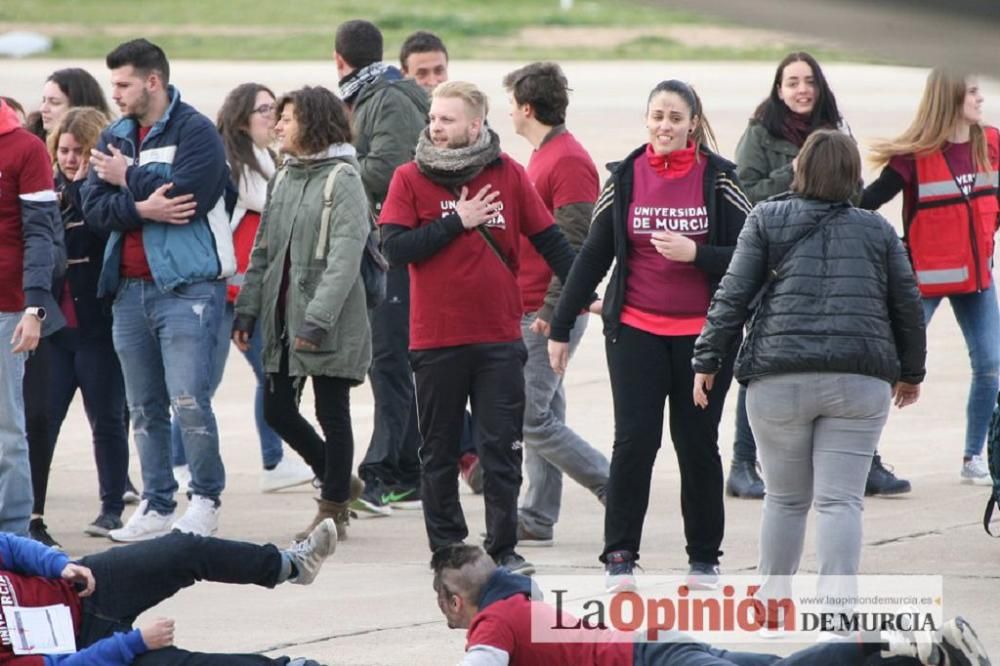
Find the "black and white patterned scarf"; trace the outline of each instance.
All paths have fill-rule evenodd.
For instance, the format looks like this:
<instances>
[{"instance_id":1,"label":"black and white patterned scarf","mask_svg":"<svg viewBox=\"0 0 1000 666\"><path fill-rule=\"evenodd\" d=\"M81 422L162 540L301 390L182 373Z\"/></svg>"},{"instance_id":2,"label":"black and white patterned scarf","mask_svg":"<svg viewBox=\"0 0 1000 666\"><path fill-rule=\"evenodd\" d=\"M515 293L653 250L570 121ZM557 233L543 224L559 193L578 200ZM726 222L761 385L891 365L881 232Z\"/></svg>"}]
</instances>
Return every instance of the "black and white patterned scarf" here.
<instances>
[{"instance_id":1,"label":"black and white patterned scarf","mask_svg":"<svg viewBox=\"0 0 1000 666\"><path fill-rule=\"evenodd\" d=\"M342 80L339 85L341 97L348 106L353 106L354 100L363 88L370 83L376 80L386 72L389 67L385 62L374 62L360 69L356 70Z\"/></svg>"}]
</instances>

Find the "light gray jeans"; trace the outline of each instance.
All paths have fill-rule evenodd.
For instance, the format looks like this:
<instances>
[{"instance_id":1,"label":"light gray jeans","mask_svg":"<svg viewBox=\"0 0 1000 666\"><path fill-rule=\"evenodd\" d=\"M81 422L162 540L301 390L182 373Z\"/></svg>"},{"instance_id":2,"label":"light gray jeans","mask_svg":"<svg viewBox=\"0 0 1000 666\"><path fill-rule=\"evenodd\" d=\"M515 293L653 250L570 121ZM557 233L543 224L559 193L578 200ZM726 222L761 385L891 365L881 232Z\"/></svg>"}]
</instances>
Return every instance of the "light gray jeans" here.
<instances>
[{"instance_id":1,"label":"light gray jeans","mask_svg":"<svg viewBox=\"0 0 1000 666\"><path fill-rule=\"evenodd\" d=\"M595 494L599 499L603 497L609 474L609 460L565 424L566 403L563 379L551 369L547 347L548 339L529 330L536 316L532 313L522 317L522 333L528 356L524 369L525 383L525 406L523 430L524 462L527 484L518 519L529 532L542 538L551 538L554 524L558 521L561 503L563 473ZM578 316L572 331L569 345L570 355L574 352L583 336L590 315Z\"/></svg>"},{"instance_id":2,"label":"light gray jeans","mask_svg":"<svg viewBox=\"0 0 1000 666\"><path fill-rule=\"evenodd\" d=\"M785 581L768 584L768 576L786 576L796 573L802 553L808 513L811 503L816 509L816 545L821 589L823 575L852 577L858 572L862 541L862 515L865 484L871 460L887 418L891 402L891 386L884 380L861 375L837 373L791 373L769 376L750 382L747 393L747 410L752 430L756 439L766 488L760 535L758 572L765 578L761 596L769 597L788 593Z\"/></svg>"},{"instance_id":3,"label":"light gray jeans","mask_svg":"<svg viewBox=\"0 0 1000 666\"><path fill-rule=\"evenodd\" d=\"M24 365L28 354L13 352L12 337L22 316L22 312L0 312L0 531L26 537L33 501L28 449L25 427L23 388Z\"/></svg>"}]
</instances>

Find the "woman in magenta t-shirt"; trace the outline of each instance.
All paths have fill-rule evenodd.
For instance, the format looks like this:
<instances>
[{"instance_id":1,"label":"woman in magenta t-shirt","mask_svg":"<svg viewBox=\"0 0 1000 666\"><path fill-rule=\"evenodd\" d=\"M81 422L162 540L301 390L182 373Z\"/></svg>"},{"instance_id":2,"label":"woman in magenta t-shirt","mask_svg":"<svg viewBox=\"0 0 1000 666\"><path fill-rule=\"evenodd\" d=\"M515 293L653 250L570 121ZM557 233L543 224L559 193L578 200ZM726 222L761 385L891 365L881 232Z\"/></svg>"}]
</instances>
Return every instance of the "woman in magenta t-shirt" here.
<instances>
[{"instance_id":1,"label":"woman in magenta t-shirt","mask_svg":"<svg viewBox=\"0 0 1000 666\"><path fill-rule=\"evenodd\" d=\"M561 373L567 367L569 330L614 261L615 265L603 302L604 334L614 402L615 438L608 489L603 560L609 590L631 589L635 584L633 573L648 503L653 463L662 440L664 405L669 404L670 430L681 474L681 503L690 568L689 585L712 588L717 582L724 526L722 465L718 450L718 425L732 372L732 357L724 364L707 410L696 409L691 400L693 344L704 324L711 296L727 267L750 204L739 185L734 165L707 148L715 141L694 90L682 81L670 80L658 84L649 95L646 122L650 140L615 166L596 204L593 226L567 281L552 322L549 348L554 370Z\"/></svg>"}]
</instances>

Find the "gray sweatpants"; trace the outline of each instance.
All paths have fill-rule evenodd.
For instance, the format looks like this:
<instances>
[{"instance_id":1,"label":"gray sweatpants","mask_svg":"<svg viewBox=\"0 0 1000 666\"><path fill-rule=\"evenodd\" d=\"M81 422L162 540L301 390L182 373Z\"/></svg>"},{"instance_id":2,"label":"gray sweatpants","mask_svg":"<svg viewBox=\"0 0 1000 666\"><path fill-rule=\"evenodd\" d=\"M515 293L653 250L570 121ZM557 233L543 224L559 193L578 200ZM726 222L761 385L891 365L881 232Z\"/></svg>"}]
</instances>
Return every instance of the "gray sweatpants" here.
<instances>
[{"instance_id":1,"label":"gray sweatpants","mask_svg":"<svg viewBox=\"0 0 1000 666\"><path fill-rule=\"evenodd\" d=\"M862 517L864 490L871 461L891 405L891 387L886 381L862 375L837 373L789 373L752 380L747 391L747 409L752 430L756 439L766 488L760 535L758 572L765 578L760 596L772 598L790 593L784 581L768 581L768 576L786 576L796 573L802 553L808 511L811 503L816 509L816 546L821 588L823 576L854 575L859 567L862 539Z\"/></svg>"},{"instance_id":2,"label":"gray sweatpants","mask_svg":"<svg viewBox=\"0 0 1000 666\"><path fill-rule=\"evenodd\" d=\"M533 313L522 317L523 340L528 352L525 368L525 406L523 432L524 450L524 465L527 482L518 518L530 532L544 538L551 538L554 524L558 521L561 503L563 472L599 497L603 497L609 474L609 460L566 425L566 403L562 377L554 373L550 365L546 337L531 332L529 328L535 318ZM570 354L574 352L585 331L589 315L580 315L576 320L570 339Z\"/></svg>"}]
</instances>

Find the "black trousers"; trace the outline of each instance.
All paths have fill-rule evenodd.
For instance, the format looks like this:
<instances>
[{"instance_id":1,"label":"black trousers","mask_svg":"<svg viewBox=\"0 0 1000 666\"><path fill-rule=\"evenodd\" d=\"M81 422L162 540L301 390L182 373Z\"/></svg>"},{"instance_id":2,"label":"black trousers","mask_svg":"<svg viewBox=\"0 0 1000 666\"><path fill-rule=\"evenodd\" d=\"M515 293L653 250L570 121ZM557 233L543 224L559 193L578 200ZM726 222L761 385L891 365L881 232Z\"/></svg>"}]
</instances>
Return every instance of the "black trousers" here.
<instances>
[{"instance_id":1,"label":"black trousers","mask_svg":"<svg viewBox=\"0 0 1000 666\"><path fill-rule=\"evenodd\" d=\"M484 474L484 494L487 534L484 548L496 560L514 551L517 538L517 502L522 479L522 430L525 399L523 369L527 354L524 344L520 340L507 343L475 344L411 352L411 362L415 374L420 431L423 443L420 450L423 512L431 550L462 541L469 535L459 498L457 473L466 403L471 402L474 436Z\"/></svg>"},{"instance_id":2,"label":"black trousers","mask_svg":"<svg viewBox=\"0 0 1000 666\"><path fill-rule=\"evenodd\" d=\"M49 433L53 451L56 446L60 430L73 399L79 389L91 431L99 484L102 512L120 516L124 508L123 495L126 489L129 458L126 418L126 399L121 368L110 334L82 337L76 329L63 329L52 335L49 344L51 357L49 403L50 414ZM47 486L48 472L46 468L45 478ZM40 498L36 492L36 506Z\"/></svg>"},{"instance_id":3,"label":"black trousers","mask_svg":"<svg viewBox=\"0 0 1000 666\"><path fill-rule=\"evenodd\" d=\"M94 594L82 600L82 623L78 642L81 650L115 633L131 631L137 616L186 587L200 581L258 585L272 589L277 583L281 568L281 554L274 545L259 545L173 532L166 536L113 549L83 558L80 563L92 570L96 583ZM203 654L168 648L143 654L134 663L146 666L202 665L217 664L240 666L287 664L288 658L273 659L258 655Z\"/></svg>"},{"instance_id":4,"label":"black trousers","mask_svg":"<svg viewBox=\"0 0 1000 666\"><path fill-rule=\"evenodd\" d=\"M287 347L282 355L279 373L268 373L263 406L265 419L268 425L303 458L322 482L321 498L331 501L342 502L349 500L351 471L353 463L354 444L350 410L350 390L353 382L345 378L318 376L311 377L315 399L315 414L324 436L320 436L299 411L303 378L289 376L288 352Z\"/></svg>"},{"instance_id":5,"label":"black trousers","mask_svg":"<svg viewBox=\"0 0 1000 666\"><path fill-rule=\"evenodd\" d=\"M409 275L407 266L391 268L387 275L386 299L370 312L372 329L373 357L369 373L374 401L374 428L367 452L359 468L359 476L367 481L377 477L386 485L417 486L420 481L420 466L418 452L420 445L413 375L409 359Z\"/></svg>"},{"instance_id":6,"label":"black trousers","mask_svg":"<svg viewBox=\"0 0 1000 666\"><path fill-rule=\"evenodd\" d=\"M623 325L615 343L607 339L606 348L614 404L615 436L610 469L605 520L605 544L601 559L612 551L626 550L638 557L644 521L648 506L653 465L662 440L665 402L669 409L669 426L681 476L681 506L689 561L718 564L724 529L723 472L718 447L718 427L727 391L732 379L732 358L727 359L709 394L709 407L703 410L695 405L692 397L694 373L690 365L696 336L667 337L655 335Z\"/></svg>"},{"instance_id":7,"label":"black trousers","mask_svg":"<svg viewBox=\"0 0 1000 666\"><path fill-rule=\"evenodd\" d=\"M33 514L44 515L50 468L53 458L55 442L50 435L49 398L51 367L51 341L47 338L41 338L36 348L29 356L25 364L24 378L22 387L24 403L26 436L28 444L33 496Z\"/></svg>"}]
</instances>

